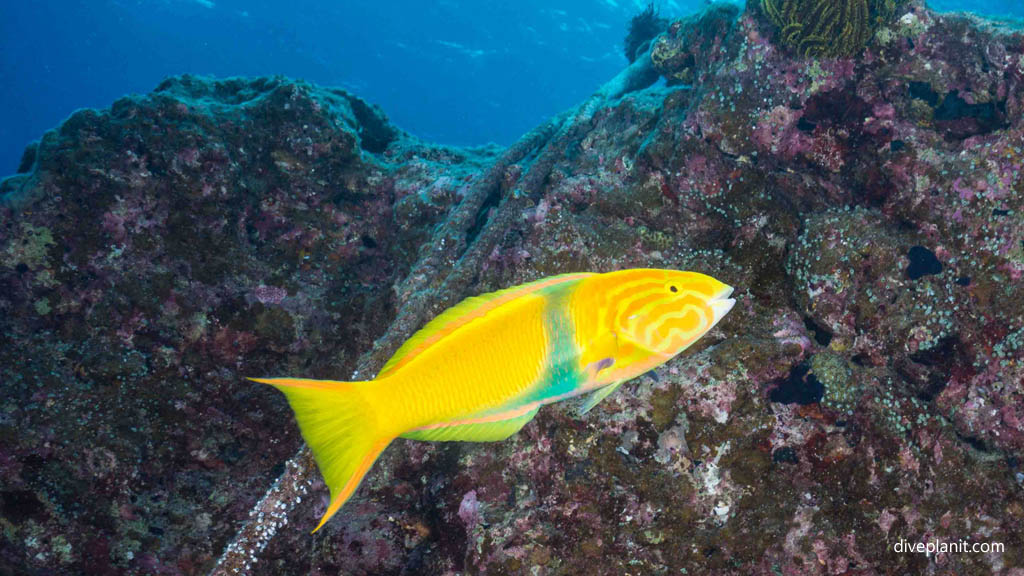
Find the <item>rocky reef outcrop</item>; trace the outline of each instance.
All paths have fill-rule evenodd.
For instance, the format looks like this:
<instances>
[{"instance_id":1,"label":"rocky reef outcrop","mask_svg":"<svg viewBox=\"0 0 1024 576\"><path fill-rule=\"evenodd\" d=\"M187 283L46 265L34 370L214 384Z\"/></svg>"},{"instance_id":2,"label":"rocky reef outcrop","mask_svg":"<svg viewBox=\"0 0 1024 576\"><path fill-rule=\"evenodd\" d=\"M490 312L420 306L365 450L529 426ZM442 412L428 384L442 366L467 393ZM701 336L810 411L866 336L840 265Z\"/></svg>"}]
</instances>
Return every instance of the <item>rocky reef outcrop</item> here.
<instances>
[{"instance_id":1,"label":"rocky reef outcrop","mask_svg":"<svg viewBox=\"0 0 1024 576\"><path fill-rule=\"evenodd\" d=\"M615 83L506 148L459 149L423 143L391 125L381 111L351 94L283 79L170 78L150 94L123 98L107 110L78 112L28 150L20 173L0 182L0 573L224 574L877 574L890 572L1024 575L1024 35L965 16L939 15L912 1L875 27L862 52L840 58L810 58L777 43L775 26L762 10L720 7L672 25ZM509 441L483 445L395 441L342 512L315 536L308 535L327 502L282 396L242 377L284 374L336 379L369 378L414 329L465 296L557 273L648 266L706 271L737 287L738 305L718 327L678 360L629 384L581 419L566 405L551 406ZM1000 543L1002 551L930 554L895 552L900 541Z\"/></svg>"}]
</instances>

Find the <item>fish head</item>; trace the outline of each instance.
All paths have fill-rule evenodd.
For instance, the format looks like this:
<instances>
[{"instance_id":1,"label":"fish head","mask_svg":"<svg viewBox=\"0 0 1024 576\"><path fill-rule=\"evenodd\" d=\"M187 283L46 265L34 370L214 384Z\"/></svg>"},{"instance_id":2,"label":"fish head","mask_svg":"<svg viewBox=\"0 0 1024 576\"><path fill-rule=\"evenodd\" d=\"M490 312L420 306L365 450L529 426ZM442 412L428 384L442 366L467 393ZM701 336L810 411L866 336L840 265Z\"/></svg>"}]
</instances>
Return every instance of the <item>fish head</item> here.
<instances>
[{"instance_id":1,"label":"fish head","mask_svg":"<svg viewBox=\"0 0 1024 576\"><path fill-rule=\"evenodd\" d=\"M717 324L734 306L735 300L729 297L733 291L732 287L708 275L689 271L643 269L624 272L618 289L612 289L614 295L611 304L614 310L613 328L620 337L634 346L666 361L686 349Z\"/></svg>"}]
</instances>

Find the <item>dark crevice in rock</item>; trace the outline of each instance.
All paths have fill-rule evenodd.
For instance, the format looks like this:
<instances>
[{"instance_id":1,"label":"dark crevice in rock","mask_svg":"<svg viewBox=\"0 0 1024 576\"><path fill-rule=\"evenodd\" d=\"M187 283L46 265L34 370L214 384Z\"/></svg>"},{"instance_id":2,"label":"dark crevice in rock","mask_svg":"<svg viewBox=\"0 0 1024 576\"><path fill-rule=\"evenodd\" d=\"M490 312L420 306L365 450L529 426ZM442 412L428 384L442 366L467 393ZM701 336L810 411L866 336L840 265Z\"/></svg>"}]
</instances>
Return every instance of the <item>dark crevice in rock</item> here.
<instances>
[{"instance_id":1,"label":"dark crevice in rock","mask_svg":"<svg viewBox=\"0 0 1024 576\"><path fill-rule=\"evenodd\" d=\"M37 141L29 144L25 149L17 169L17 174L22 174L31 172L35 166L36 158L39 146L39 142Z\"/></svg>"},{"instance_id":2,"label":"dark crevice in rock","mask_svg":"<svg viewBox=\"0 0 1024 576\"><path fill-rule=\"evenodd\" d=\"M975 450L984 454L990 454L992 450L983 439L976 437L967 435L957 430L956 435L959 440L965 443Z\"/></svg>"},{"instance_id":3,"label":"dark crevice in rock","mask_svg":"<svg viewBox=\"0 0 1024 576\"><path fill-rule=\"evenodd\" d=\"M852 356L851 360L855 365L863 367L874 366L869 355L863 353L859 353Z\"/></svg>"},{"instance_id":4,"label":"dark crevice in rock","mask_svg":"<svg viewBox=\"0 0 1024 576\"><path fill-rule=\"evenodd\" d=\"M911 99L921 101L932 109L932 119L937 127L944 135L947 140L962 140L969 137L986 134L1009 126L1005 100L993 100L971 103L961 96L959 90L952 90L943 95L935 91L930 82L912 81L908 85L908 94ZM987 65L987 59L981 61Z\"/></svg>"},{"instance_id":5,"label":"dark crevice in rock","mask_svg":"<svg viewBox=\"0 0 1024 576\"><path fill-rule=\"evenodd\" d=\"M807 405L819 403L824 396L824 386L810 371L810 365L807 361L793 367L788 377L776 382L769 395L770 401L774 403Z\"/></svg>"},{"instance_id":6,"label":"dark crevice in rock","mask_svg":"<svg viewBox=\"0 0 1024 576\"><path fill-rule=\"evenodd\" d=\"M933 251L922 246L912 246L908 252L907 256L909 264L905 271L908 277L912 280L917 280L926 275L936 275L941 273L943 269L943 265L938 259Z\"/></svg>"},{"instance_id":7,"label":"dark crevice in rock","mask_svg":"<svg viewBox=\"0 0 1024 576\"><path fill-rule=\"evenodd\" d=\"M831 343L833 336L832 332L818 323L811 316L804 316L804 325L812 334L816 343L821 346L826 347Z\"/></svg>"},{"instance_id":8,"label":"dark crevice in rock","mask_svg":"<svg viewBox=\"0 0 1024 576\"><path fill-rule=\"evenodd\" d=\"M871 105L857 95L855 89L851 86L844 86L834 90L817 94L807 100L803 117L808 122L819 124L848 126L858 128L863 125L864 119L871 115L872 111Z\"/></svg>"},{"instance_id":9,"label":"dark crevice in rock","mask_svg":"<svg viewBox=\"0 0 1024 576\"><path fill-rule=\"evenodd\" d=\"M409 553L407 558L400 572L400 576L415 576L425 573L426 561L428 556L434 548L434 543L429 540L425 540L413 548Z\"/></svg>"},{"instance_id":10,"label":"dark crevice in rock","mask_svg":"<svg viewBox=\"0 0 1024 576\"><path fill-rule=\"evenodd\" d=\"M772 460L776 463L795 464L799 463L799 458L795 450L789 446L784 446L772 452Z\"/></svg>"},{"instance_id":11,"label":"dark crevice in rock","mask_svg":"<svg viewBox=\"0 0 1024 576\"><path fill-rule=\"evenodd\" d=\"M809 133L813 132L817 126L817 123L812 121L808 118L806 116L802 116L798 122L797 125L798 130Z\"/></svg>"},{"instance_id":12,"label":"dark crevice in rock","mask_svg":"<svg viewBox=\"0 0 1024 576\"><path fill-rule=\"evenodd\" d=\"M937 127L944 131L947 139L956 140L962 140L972 136L982 135L1007 127L1006 108L1006 101L992 101L977 103L969 103L959 95L958 90L953 90L945 95L940 105L935 109L934 118Z\"/></svg>"},{"instance_id":13,"label":"dark crevice in rock","mask_svg":"<svg viewBox=\"0 0 1024 576\"><path fill-rule=\"evenodd\" d=\"M930 83L918 81L911 81L908 85L908 95L913 99L921 100L933 107L939 102L939 94L933 90Z\"/></svg>"},{"instance_id":14,"label":"dark crevice in rock","mask_svg":"<svg viewBox=\"0 0 1024 576\"><path fill-rule=\"evenodd\" d=\"M922 401L930 402L940 395L954 375L967 376L973 375L974 369L971 360L958 336L951 336L942 339L935 345L925 350L920 350L908 356L908 361L897 363L898 372L912 385L914 395Z\"/></svg>"},{"instance_id":15,"label":"dark crevice in rock","mask_svg":"<svg viewBox=\"0 0 1024 576\"><path fill-rule=\"evenodd\" d=\"M32 518L40 517L45 511L45 507L42 502L38 499L33 491L29 490L13 490L0 492L0 516L14 523L20 523Z\"/></svg>"},{"instance_id":16,"label":"dark crevice in rock","mask_svg":"<svg viewBox=\"0 0 1024 576\"><path fill-rule=\"evenodd\" d=\"M491 214L491 210L496 208L500 205L501 197L500 190L496 187L485 199L477 212L477 216L473 224L466 232L465 242L467 246L472 244L489 221Z\"/></svg>"},{"instance_id":17,"label":"dark crevice in rock","mask_svg":"<svg viewBox=\"0 0 1024 576\"><path fill-rule=\"evenodd\" d=\"M349 101L359 126L358 130L360 146L365 151L376 154L384 152L397 136L397 131L389 122L385 114L376 106L372 106L359 98L350 96Z\"/></svg>"}]
</instances>

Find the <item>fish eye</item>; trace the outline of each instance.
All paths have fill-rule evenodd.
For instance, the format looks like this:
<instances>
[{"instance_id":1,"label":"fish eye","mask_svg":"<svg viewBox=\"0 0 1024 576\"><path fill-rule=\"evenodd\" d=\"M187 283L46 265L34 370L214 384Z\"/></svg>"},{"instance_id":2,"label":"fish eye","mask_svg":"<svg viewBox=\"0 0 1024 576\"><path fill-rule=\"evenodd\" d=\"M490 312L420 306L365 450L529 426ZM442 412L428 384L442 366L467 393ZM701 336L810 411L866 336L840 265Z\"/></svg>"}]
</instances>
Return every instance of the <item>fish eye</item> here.
<instances>
[{"instance_id":1,"label":"fish eye","mask_svg":"<svg viewBox=\"0 0 1024 576\"><path fill-rule=\"evenodd\" d=\"M671 292L676 293L674 292L678 292L678 288L674 285L671 285L669 288Z\"/></svg>"}]
</instances>

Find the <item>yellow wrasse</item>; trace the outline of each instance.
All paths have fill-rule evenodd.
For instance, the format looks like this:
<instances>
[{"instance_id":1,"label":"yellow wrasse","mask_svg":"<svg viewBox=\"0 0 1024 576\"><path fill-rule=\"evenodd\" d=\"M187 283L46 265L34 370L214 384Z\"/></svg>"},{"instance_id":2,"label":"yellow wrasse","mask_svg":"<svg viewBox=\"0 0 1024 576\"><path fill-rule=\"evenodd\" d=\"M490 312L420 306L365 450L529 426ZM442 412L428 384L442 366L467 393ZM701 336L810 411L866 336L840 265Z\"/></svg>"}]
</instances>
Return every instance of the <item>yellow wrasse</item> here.
<instances>
[{"instance_id":1,"label":"yellow wrasse","mask_svg":"<svg viewBox=\"0 0 1024 576\"><path fill-rule=\"evenodd\" d=\"M324 525L351 496L379 454L396 437L429 441L497 441L509 438L533 418L542 405L590 393L580 412L585 413L622 384L672 359L710 330L733 307L732 287L704 274L671 270L633 269L601 274L579 273L556 276L468 299L442 313L404 343L372 382L345 382L287 378L253 379L284 391L331 494L331 502L315 531Z\"/></svg>"}]
</instances>

